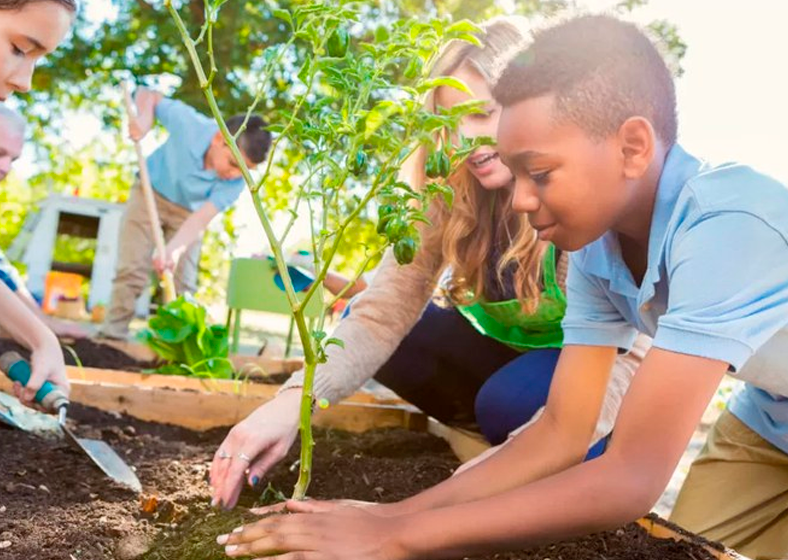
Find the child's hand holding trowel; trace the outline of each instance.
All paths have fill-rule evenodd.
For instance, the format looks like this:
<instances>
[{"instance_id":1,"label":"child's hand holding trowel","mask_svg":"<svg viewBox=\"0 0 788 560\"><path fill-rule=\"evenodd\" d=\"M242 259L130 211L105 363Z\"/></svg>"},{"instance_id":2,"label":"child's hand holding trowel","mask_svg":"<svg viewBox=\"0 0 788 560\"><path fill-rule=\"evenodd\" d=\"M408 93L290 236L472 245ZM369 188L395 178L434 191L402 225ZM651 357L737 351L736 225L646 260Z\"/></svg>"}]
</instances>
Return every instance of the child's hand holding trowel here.
<instances>
[{"instance_id":1,"label":"child's hand holding trowel","mask_svg":"<svg viewBox=\"0 0 788 560\"><path fill-rule=\"evenodd\" d=\"M24 387L18 382L14 384L15 397L29 406L33 404L36 393L47 380L55 385L63 395L67 396L69 392L69 382L66 375L63 355L56 337L53 332L30 311L4 284L0 283L0 322L16 341L31 350L32 375Z\"/></svg>"}]
</instances>

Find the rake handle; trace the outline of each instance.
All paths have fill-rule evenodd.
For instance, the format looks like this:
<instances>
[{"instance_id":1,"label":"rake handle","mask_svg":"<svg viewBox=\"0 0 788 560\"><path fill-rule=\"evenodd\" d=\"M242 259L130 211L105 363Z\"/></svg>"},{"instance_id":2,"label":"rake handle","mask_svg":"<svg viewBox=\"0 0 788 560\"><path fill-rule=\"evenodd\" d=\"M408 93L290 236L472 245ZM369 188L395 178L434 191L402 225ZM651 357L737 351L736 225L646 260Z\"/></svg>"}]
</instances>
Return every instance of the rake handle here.
<instances>
[{"instance_id":1,"label":"rake handle","mask_svg":"<svg viewBox=\"0 0 788 560\"><path fill-rule=\"evenodd\" d=\"M146 161L139 141L133 140L138 161L140 182L151 226L151 232L153 236L157 252L163 259L165 252L165 243L163 234L161 229L152 186L150 180ZM175 300L176 296L175 286L172 271L164 270L160 276L165 304ZM129 119L136 119L135 111L128 85L124 80L122 86L126 111Z\"/></svg>"}]
</instances>

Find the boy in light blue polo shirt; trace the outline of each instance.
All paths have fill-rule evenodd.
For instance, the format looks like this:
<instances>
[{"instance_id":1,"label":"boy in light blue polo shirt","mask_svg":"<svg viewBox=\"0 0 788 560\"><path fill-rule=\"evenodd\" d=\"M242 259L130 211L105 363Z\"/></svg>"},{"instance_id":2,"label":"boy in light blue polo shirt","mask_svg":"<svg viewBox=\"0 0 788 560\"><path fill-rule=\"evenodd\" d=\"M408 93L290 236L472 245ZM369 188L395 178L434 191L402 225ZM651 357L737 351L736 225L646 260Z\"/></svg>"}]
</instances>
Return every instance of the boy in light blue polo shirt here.
<instances>
[{"instance_id":1,"label":"boy in light blue polo shirt","mask_svg":"<svg viewBox=\"0 0 788 560\"><path fill-rule=\"evenodd\" d=\"M146 285L152 267L160 273L165 269L174 270L177 293L195 292L201 240L204 231L212 219L232 205L245 187L240 170L215 121L179 101L165 98L156 92L140 88L136 95L138 118L130 123L130 135L135 140L141 140L152 127L156 119L169 131L169 137L146 161L166 242L165 255L154 255L154 242L141 190L138 184L133 187L126 207L120 232L118 261L109 308L100 334L106 337L123 339L128 335L128 325L134 314L134 303ZM253 168L265 159L271 140L263 118L252 116L237 141L248 167ZM238 115L226 120L231 133L235 134L244 121L244 115Z\"/></svg>"},{"instance_id":2,"label":"boy in light blue polo shirt","mask_svg":"<svg viewBox=\"0 0 788 560\"><path fill-rule=\"evenodd\" d=\"M561 364L583 364L575 371L559 366L562 376L600 376L617 350L628 350L638 330L654 337L653 348L640 368L626 398L597 482L577 466L566 482L577 491L573 522L583 518L584 527L604 526L644 512L659 497L717 385L726 371L746 382L714 428L683 489L673 519L689 529L725 543L754 558L778 558L788 554L788 228L788 188L744 165L708 166L677 146L675 97L671 75L656 50L636 27L601 15L573 19L538 34L532 44L508 66L494 93L504 107L499 130L499 151L516 176L514 208L527 213L540 238L572 253L568 285L568 308L563 324L565 349ZM605 506L583 505L583 500L605 488Z\"/></svg>"}]
</instances>

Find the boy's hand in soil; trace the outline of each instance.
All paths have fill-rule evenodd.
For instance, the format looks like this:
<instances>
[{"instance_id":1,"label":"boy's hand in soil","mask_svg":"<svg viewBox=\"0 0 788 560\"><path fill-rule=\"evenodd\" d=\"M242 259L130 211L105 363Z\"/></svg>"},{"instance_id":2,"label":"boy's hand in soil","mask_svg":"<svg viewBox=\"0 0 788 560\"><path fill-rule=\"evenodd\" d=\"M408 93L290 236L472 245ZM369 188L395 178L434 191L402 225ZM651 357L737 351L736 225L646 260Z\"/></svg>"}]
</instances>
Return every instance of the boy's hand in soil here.
<instances>
[{"instance_id":1,"label":"boy's hand in soil","mask_svg":"<svg viewBox=\"0 0 788 560\"><path fill-rule=\"evenodd\" d=\"M215 454L211 467L210 481L213 491L212 505L232 508L236 503L245 479L251 486L256 486L268 470L284 458L294 441L298 432L299 409L301 394L301 390L291 389L282 392L273 400L263 405L232 429ZM248 457L252 462L245 461L243 457Z\"/></svg>"},{"instance_id":2,"label":"boy's hand in soil","mask_svg":"<svg viewBox=\"0 0 788 560\"><path fill-rule=\"evenodd\" d=\"M225 546L226 555L232 557L254 556L297 557L307 560L399 560L407 557L404 550L397 545L391 536L397 533L393 526L397 524L397 519L373 515L369 510L356 507L339 507L328 513L273 515L237 529L233 533L217 537L217 543Z\"/></svg>"}]
</instances>

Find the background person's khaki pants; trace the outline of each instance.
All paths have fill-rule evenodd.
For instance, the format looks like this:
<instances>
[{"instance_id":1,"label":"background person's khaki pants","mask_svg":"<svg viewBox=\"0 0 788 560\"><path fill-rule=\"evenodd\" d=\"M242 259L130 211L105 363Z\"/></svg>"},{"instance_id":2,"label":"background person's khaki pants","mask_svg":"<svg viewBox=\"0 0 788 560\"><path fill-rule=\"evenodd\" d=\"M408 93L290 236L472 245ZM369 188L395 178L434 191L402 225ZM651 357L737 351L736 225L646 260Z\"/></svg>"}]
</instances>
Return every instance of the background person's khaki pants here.
<instances>
[{"instance_id":1,"label":"background person's khaki pants","mask_svg":"<svg viewBox=\"0 0 788 560\"><path fill-rule=\"evenodd\" d=\"M155 249L155 245L142 191L137 182L132 189L122 218L118 248L118 258L110 303L107 312L105 321L101 328L100 335L118 338L127 338L129 331L129 324L134 315L135 302L147 284L152 270L152 256ZM181 256L174 274L175 286L178 294L196 292L201 240L197 240ZM169 240L191 214L189 210L174 203L154 192L159 216L165 239Z\"/></svg>"},{"instance_id":2,"label":"background person's khaki pants","mask_svg":"<svg viewBox=\"0 0 788 560\"><path fill-rule=\"evenodd\" d=\"M709 539L719 541L748 557L755 559L788 559L788 455L765 440L726 409L714 425L704 448L694 462L679 495L670 520Z\"/></svg>"}]
</instances>

